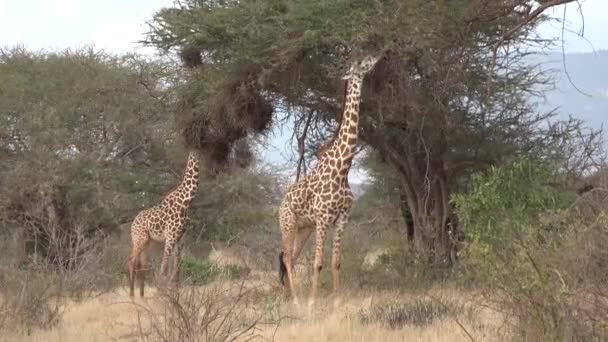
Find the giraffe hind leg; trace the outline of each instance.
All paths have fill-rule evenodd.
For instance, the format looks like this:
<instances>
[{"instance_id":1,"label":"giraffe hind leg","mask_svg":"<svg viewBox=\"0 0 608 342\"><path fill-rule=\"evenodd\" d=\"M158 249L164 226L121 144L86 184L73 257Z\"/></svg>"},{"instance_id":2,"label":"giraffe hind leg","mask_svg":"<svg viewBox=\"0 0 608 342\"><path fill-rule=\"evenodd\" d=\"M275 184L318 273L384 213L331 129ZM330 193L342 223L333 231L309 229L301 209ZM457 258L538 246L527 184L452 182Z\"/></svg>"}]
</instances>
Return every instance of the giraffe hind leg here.
<instances>
[{"instance_id":1,"label":"giraffe hind leg","mask_svg":"<svg viewBox=\"0 0 608 342\"><path fill-rule=\"evenodd\" d=\"M295 287L293 273L293 266L292 255L296 234L296 220L294 214L290 211L288 212L284 212L279 218L281 228L282 240L282 251L279 257L280 264L279 271L279 275L288 293L293 299L294 303L299 303L295 291ZM287 282L284 281L286 274Z\"/></svg>"},{"instance_id":2,"label":"giraffe hind leg","mask_svg":"<svg viewBox=\"0 0 608 342\"><path fill-rule=\"evenodd\" d=\"M317 295L318 287L319 276L323 266L323 250L325 238L329 225L329 220L325 217L318 219L316 223L316 232L315 230L316 238L315 255L314 259L312 281L312 285L310 297L309 302L309 306L313 306Z\"/></svg>"},{"instance_id":3,"label":"giraffe hind leg","mask_svg":"<svg viewBox=\"0 0 608 342\"><path fill-rule=\"evenodd\" d=\"M133 251L130 257L128 262L129 280L129 293L130 297L134 296L135 281L138 280L140 283L141 266L141 262L138 255Z\"/></svg>"},{"instance_id":4,"label":"giraffe hind leg","mask_svg":"<svg viewBox=\"0 0 608 342\"><path fill-rule=\"evenodd\" d=\"M175 287L176 290L179 286L180 268L181 255L183 247L183 241L182 243L181 241L176 244L175 249L173 256L173 259L172 268L170 271L171 281L171 285Z\"/></svg>"},{"instance_id":5,"label":"giraffe hind leg","mask_svg":"<svg viewBox=\"0 0 608 342\"><path fill-rule=\"evenodd\" d=\"M292 267L293 269L302 250L309 238L313 230L313 226L304 226L306 227L299 228L296 234L293 249L291 261ZM285 285L285 278L287 275L287 269L284 260L284 252L281 252L279 256L279 277L282 285Z\"/></svg>"},{"instance_id":6,"label":"giraffe hind leg","mask_svg":"<svg viewBox=\"0 0 608 342\"><path fill-rule=\"evenodd\" d=\"M140 297L144 298L144 285L145 281L146 265L145 251L142 251L142 252L139 259L137 273L137 277L139 284L139 293Z\"/></svg>"},{"instance_id":7,"label":"giraffe hind leg","mask_svg":"<svg viewBox=\"0 0 608 342\"><path fill-rule=\"evenodd\" d=\"M345 229L345 227L348 222L348 213L341 213L336 222L334 233L331 265L332 267L333 289L334 295L335 297L334 306L338 306L340 300L338 295L339 283L339 273L341 265L341 239Z\"/></svg>"},{"instance_id":8,"label":"giraffe hind leg","mask_svg":"<svg viewBox=\"0 0 608 342\"><path fill-rule=\"evenodd\" d=\"M128 264L128 269L129 285L130 289L129 296L132 297L134 296L134 290L135 274L135 270L136 264L135 266L135 261L136 260L131 257L129 257Z\"/></svg>"},{"instance_id":9,"label":"giraffe hind leg","mask_svg":"<svg viewBox=\"0 0 608 342\"><path fill-rule=\"evenodd\" d=\"M133 235L132 239L133 241L133 247L129 257L128 263L130 295L132 298L134 295L134 290L135 282L136 278L140 278L141 274L142 262L142 254L145 250L149 242L147 237L141 237ZM144 282L141 279L140 282Z\"/></svg>"}]
</instances>

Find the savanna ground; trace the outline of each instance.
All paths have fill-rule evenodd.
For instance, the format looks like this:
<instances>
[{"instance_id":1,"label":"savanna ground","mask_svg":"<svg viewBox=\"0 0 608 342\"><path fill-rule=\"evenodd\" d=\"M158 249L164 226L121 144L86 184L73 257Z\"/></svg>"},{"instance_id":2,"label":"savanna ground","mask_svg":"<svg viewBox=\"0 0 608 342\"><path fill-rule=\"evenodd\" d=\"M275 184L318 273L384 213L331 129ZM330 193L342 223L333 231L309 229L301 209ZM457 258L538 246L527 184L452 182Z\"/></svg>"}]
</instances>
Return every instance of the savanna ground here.
<instances>
[{"instance_id":1,"label":"savanna ground","mask_svg":"<svg viewBox=\"0 0 608 342\"><path fill-rule=\"evenodd\" d=\"M1 341L123 341L156 340L170 341L185 340L222 340L313 341L499 341L505 336L496 333L505 326L499 313L484 306L476 292L463 290L449 284L416 291L349 289L347 284L338 307L333 306L334 299L329 292L329 282L325 282L325 288L312 311L306 304L297 307L282 298L276 272L250 270L247 275L233 279L224 276L205 285L187 286L180 289L179 298L148 286L145 300L138 297L131 301L126 285L113 290L90 294L85 298L78 300L67 298L53 299L54 309L62 315L60 321L48 329L36 329L26 332L2 334ZM307 291L308 282L300 277L300 291Z\"/></svg>"},{"instance_id":2,"label":"savanna ground","mask_svg":"<svg viewBox=\"0 0 608 342\"><path fill-rule=\"evenodd\" d=\"M178 293L159 289L152 271L148 275L146 298L129 299L125 264L129 250L128 225L123 225L119 232L96 242L96 247L80 255L78 244L72 245L74 263L55 265L52 260L18 254L18 239L4 239L1 246L2 256L0 279L0 324L2 341L224 341L229 340L312 341L604 341L608 330L608 294L606 284L608 217L605 211L608 195L601 185L584 194L562 199L550 190L539 191L538 180L547 176L538 165L523 161L496 169L476 179L471 193L454 198L467 232L458 263L451 266L430 263L408 251L399 231L394 228L398 216L383 214L383 210L390 210L375 189L370 189L355 205L349 233L344 241L341 304L334 308L329 270L323 271L321 293L313 310L309 311L305 301L309 287L310 249L302 255L296 269L302 306L297 308L283 298L277 272L278 229L270 224L274 218L275 210L257 212L267 218L271 228L243 232L239 242L209 243L198 241L191 230L185 237L188 242L181 264L182 285ZM148 258L153 271L158 269L159 249L155 247ZM506 225L500 230L488 230L487 215L499 225ZM509 200L495 194L511 194ZM544 206L561 206L559 210ZM89 239L79 242L88 246Z\"/></svg>"}]
</instances>

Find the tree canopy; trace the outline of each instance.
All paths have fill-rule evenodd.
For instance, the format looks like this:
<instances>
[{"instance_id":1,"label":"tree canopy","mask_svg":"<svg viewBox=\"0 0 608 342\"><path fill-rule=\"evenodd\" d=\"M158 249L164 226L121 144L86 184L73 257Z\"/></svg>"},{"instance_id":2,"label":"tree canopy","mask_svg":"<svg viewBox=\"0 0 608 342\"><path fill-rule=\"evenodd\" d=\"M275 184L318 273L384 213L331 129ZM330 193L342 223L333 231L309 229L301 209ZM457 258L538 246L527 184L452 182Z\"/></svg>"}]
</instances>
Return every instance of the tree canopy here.
<instances>
[{"instance_id":1,"label":"tree canopy","mask_svg":"<svg viewBox=\"0 0 608 342\"><path fill-rule=\"evenodd\" d=\"M542 13L547 9L570 1L443 1L439 0L383 1L334 0L204 1L178 1L176 7L163 9L154 15L146 42L166 51L177 51L196 76L189 85L197 90L197 105L186 106L184 111L213 125L217 120L210 103L230 103L235 98L224 95L237 84L248 85L251 92L262 97L280 113L292 116L301 131L307 131L303 122L311 122L320 134L306 142L310 145L318 144L339 118L341 85L337 80L350 59L369 53L385 52L385 56L366 80L361 111L360 138L378 152L382 160L391 166L417 230L417 241L427 250L445 250L447 236L444 227L450 215L449 197L465 176L520 154L535 154L556 160L568 159L563 153L576 137L589 146L593 145L598 135L581 133L581 122L575 120L546 123L556 113L538 113L530 97L541 94L549 79L527 60L528 55L539 52L551 42L537 36L535 28L548 18Z\"/></svg>"}]
</instances>

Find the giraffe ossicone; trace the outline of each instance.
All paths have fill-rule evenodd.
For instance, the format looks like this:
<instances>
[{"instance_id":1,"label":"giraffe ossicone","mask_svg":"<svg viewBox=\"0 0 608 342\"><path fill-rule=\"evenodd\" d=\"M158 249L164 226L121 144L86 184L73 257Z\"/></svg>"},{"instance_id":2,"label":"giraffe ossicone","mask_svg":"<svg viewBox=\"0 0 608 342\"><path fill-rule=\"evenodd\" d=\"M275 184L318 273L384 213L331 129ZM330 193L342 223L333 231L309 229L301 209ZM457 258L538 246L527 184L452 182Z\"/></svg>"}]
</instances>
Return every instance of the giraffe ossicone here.
<instances>
[{"instance_id":1,"label":"giraffe ossicone","mask_svg":"<svg viewBox=\"0 0 608 342\"><path fill-rule=\"evenodd\" d=\"M293 276L295 262L313 231L316 242L312 276L312 285L309 304L313 304L317 294L319 275L323 266L323 246L328 229L334 224L334 232L331 267L334 293L337 294L339 285L339 271L341 263L341 238L348 220L353 198L348 182L348 175L355 152L358 137L359 107L361 96L361 90L364 76L374 68L381 56L368 56L354 62L343 77L347 81L347 85L341 124L338 133L330 146L322 153L314 170L289 188L281 204L279 211L279 220L282 238L282 250L279 256L279 277L288 292L293 298L294 303L298 303Z\"/></svg>"},{"instance_id":2,"label":"giraffe ossicone","mask_svg":"<svg viewBox=\"0 0 608 342\"><path fill-rule=\"evenodd\" d=\"M199 180L199 159L197 151L191 151L188 156L187 164L180 184L165 196L161 204L141 211L137 215L131 225L131 232L132 248L129 256L128 263L130 290L130 297L134 296L134 282L138 279L140 296L144 297L144 273L145 253L152 242L164 242L164 248L160 270L162 276L166 275L169 257L173 257L172 280L177 283L179 276L179 265L182 247L181 239L185 232L186 226L187 212L196 193Z\"/></svg>"}]
</instances>

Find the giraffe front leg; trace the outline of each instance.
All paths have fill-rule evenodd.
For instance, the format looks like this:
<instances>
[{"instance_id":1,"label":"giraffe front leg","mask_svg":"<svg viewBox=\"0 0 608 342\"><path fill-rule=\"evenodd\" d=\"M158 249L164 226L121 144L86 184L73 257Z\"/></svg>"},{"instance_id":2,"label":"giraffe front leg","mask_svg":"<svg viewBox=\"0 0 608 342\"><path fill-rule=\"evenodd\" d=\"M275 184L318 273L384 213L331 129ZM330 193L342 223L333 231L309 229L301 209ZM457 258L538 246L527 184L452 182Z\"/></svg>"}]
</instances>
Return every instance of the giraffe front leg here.
<instances>
[{"instance_id":1,"label":"giraffe front leg","mask_svg":"<svg viewBox=\"0 0 608 342\"><path fill-rule=\"evenodd\" d=\"M339 273L341 265L341 240L345 227L348 222L348 213L343 213L338 216L336 223L334 234L332 253L332 259L331 264L332 268L333 290L335 298L334 306L338 306L340 301L338 292L339 288Z\"/></svg>"},{"instance_id":2,"label":"giraffe front leg","mask_svg":"<svg viewBox=\"0 0 608 342\"><path fill-rule=\"evenodd\" d=\"M309 305L311 308L314 304L317 295L318 287L319 276L321 271L323 267L323 250L325 238L329 224L329 220L322 218L324 219L317 220L315 233L316 235L316 241L315 254L313 266L312 285L310 297L309 301Z\"/></svg>"}]
</instances>

